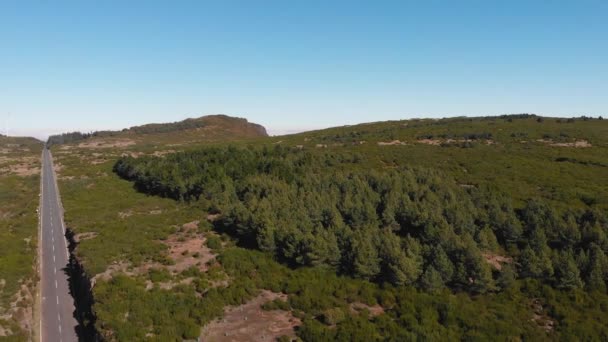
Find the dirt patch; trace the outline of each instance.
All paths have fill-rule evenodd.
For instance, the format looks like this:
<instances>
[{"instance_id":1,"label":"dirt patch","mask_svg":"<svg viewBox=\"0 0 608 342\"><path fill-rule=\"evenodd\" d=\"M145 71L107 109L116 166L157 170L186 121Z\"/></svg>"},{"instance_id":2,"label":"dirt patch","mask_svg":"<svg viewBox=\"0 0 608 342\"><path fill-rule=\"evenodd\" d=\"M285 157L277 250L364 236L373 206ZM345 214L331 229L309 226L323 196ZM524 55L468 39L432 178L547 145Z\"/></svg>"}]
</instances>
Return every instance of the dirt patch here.
<instances>
[{"instance_id":1,"label":"dirt patch","mask_svg":"<svg viewBox=\"0 0 608 342\"><path fill-rule=\"evenodd\" d=\"M421 139L417 141L418 143L430 145L436 146L440 146L442 142L440 141L442 140L434 139Z\"/></svg>"},{"instance_id":2,"label":"dirt patch","mask_svg":"<svg viewBox=\"0 0 608 342\"><path fill-rule=\"evenodd\" d=\"M141 156L146 155L142 152L125 152L121 154L121 157L129 157L137 158Z\"/></svg>"},{"instance_id":3,"label":"dirt patch","mask_svg":"<svg viewBox=\"0 0 608 342\"><path fill-rule=\"evenodd\" d=\"M16 324L24 332L28 333L31 331L33 322L33 299L32 292L29 287L32 286L31 281L27 282L22 282L20 289L12 298L9 308L0 316L0 320L10 321ZM0 336L9 336L14 334L15 332L8 328L0 326Z\"/></svg>"},{"instance_id":4,"label":"dirt patch","mask_svg":"<svg viewBox=\"0 0 608 342\"><path fill-rule=\"evenodd\" d=\"M0 169L0 173L9 173L14 174L18 176L25 177L33 175L39 174L40 170L35 164L23 163L14 164L4 168Z\"/></svg>"},{"instance_id":5,"label":"dirt patch","mask_svg":"<svg viewBox=\"0 0 608 342\"><path fill-rule=\"evenodd\" d=\"M60 163L56 161L54 161L53 164L53 168L55 172L55 173L59 174L63 168L63 165Z\"/></svg>"},{"instance_id":6,"label":"dirt patch","mask_svg":"<svg viewBox=\"0 0 608 342\"><path fill-rule=\"evenodd\" d=\"M122 211L118 213L119 218L124 219L133 215L133 214L132 210L128 210L126 211Z\"/></svg>"},{"instance_id":7,"label":"dirt patch","mask_svg":"<svg viewBox=\"0 0 608 342\"><path fill-rule=\"evenodd\" d=\"M549 139L537 139L537 142L539 142L547 144L550 146L559 147L566 147L583 148L587 148L592 147L592 144L590 143L586 140L577 140L573 142L554 142L553 140Z\"/></svg>"},{"instance_id":8,"label":"dirt patch","mask_svg":"<svg viewBox=\"0 0 608 342\"><path fill-rule=\"evenodd\" d=\"M221 214L209 214L208 216L207 214L207 219L209 222L213 222L217 220L217 219L221 217Z\"/></svg>"},{"instance_id":9,"label":"dirt patch","mask_svg":"<svg viewBox=\"0 0 608 342\"><path fill-rule=\"evenodd\" d=\"M4 337L12 335L13 333L10 329L6 328L5 328L0 325L0 337Z\"/></svg>"},{"instance_id":10,"label":"dirt patch","mask_svg":"<svg viewBox=\"0 0 608 342\"><path fill-rule=\"evenodd\" d=\"M182 225L182 231L171 235L164 243L169 247L168 256L174 263L166 268L173 272L181 272L195 265L200 271L207 271L209 262L215 259L216 255L211 249L206 246L206 238L202 234L198 233L198 220Z\"/></svg>"},{"instance_id":11,"label":"dirt patch","mask_svg":"<svg viewBox=\"0 0 608 342\"><path fill-rule=\"evenodd\" d=\"M174 274L180 273L185 270L193 266L197 267L202 272L206 272L217 256L211 249L206 246L206 237L202 234L198 232L198 225L199 221L193 221L183 225L179 231L171 235L165 240L161 242L168 247L167 257L173 261L173 264L168 266L157 262L147 262L135 267L130 263L121 261L113 263L105 271L94 276L91 280L91 285L93 288L98 280L109 281L115 274L122 273L128 276L133 276L145 274L152 268L162 268L167 270ZM168 289L179 284L179 283L168 283L162 285Z\"/></svg>"},{"instance_id":12,"label":"dirt patch","mask_svg":"<svg viewBox=\"0 0 608 342\"><path fill-rule=\"evenodd\" d=\"M81 242L81 241L90 239L94 238L99 234L95 232L86 232L84 233L76 234L74 237L74 241L77 243Z\"/></svg>"},{"instance_id":13,"label":"dirt patch","mask_svg":"<svg viewBox=\"0 0 608 342\"><path fill-rule=\"evenodd\" d=\"M534 312L531 321L535 322L538 326L548 333L553 332L555 325L555 321L550 318L545 311L543 305L539 299L534 299L531 304L532 308Z\"/></svg>"},{"instance_id":14,"label":"dirt patch","mask_svg":"<svg viewBox=\"0 0 608 342\"><path fill-rule=\"evenodd\" d=\"M83 142L77 145L79 146L77 147L84 148L94 149L99 148L106 148L125 147L130 146L135 144L135 141L130 139L123 139L119 140L98 140Z\"/></svg>"},{"instance_id":15,"label":"dirt patch","mask_svg":"<svg viewBox=\"0 0 608 342\"><path fill-rule=\"evenodd\" d=\"M295 337L294 327L301 324L300 319L293 316L290 312L278 310L266 311L260 307L265 303L280 298L285 300L286 295L279 294L264 290L259 296L242 305L235 307L228 307L224 309L224 317L213 321L206 325L202 330L201 337L203 341L213 342L220 341L240 342L243 341L274 341L279 337L285 335Z\"/></svg>"},{"instance_id":16,"label":"dirt patch","mask_svg":"<svg viewBox=\"0 0 608 342\"><path fill-rule=\"evenodd\" d=\"M380 146L387 146L402 145L406 145L406 143L399 140L392 140L394 141L386 142L378 142L377 144Z\"/></svg>"},{"instance_id":17,"label":"dirt patch","mask_svg":"<svg viewBox=\"0 0 608 342\"><path fill-rule=\"evenodd\" d=\"M175 153L177 151L173 150L166 150L164 151L156 151L151 155L158 156L163 156L167 154Z\"/></svg>"},{"instance_id":18,"label":"dirt patch","mask_svg":"<svg viewBox=\"0 0 608 342\"><path fill-rule=\"evenodd\" d=\"M483 252L482 255L486 262L490 264L493 268L500 271L502 269L502 265L505 264L511 264L513 263L513 259L511 257L507 257L495 254L488 252Z\"/></svg>"},{"instance_id":19,"label":"dirt patch","mask_svg":"<svg viewBox=\"0 0 608 342\"><path fill-rule=\"evenodd\" d=\"M369 316L371 317L375 317L380 315L384 313L385 311L383 307L377 304L373 306L370 306L366 304L358 302L355 302L350 304L350 308L351 312L355 313L359 313L363 311L363 310L367 310L369 312Z\"/></svg>"},{"instance_id":20,"label":"dirt patch","mask_svg":"<svg viewBox=\"0 0 608 342\"><path fill-rule=\"evenodd\" d=\"M131 264L127 262L121 262L116 262L109 266L104 272L97 274L91 278L91 287L94 287L97 281L101 280L103 281L107 281L111 280L114 274L119 273L123 273L132 276L136 274L136 272L131 272L129 271Z\"/></svg>"}]
</instances>

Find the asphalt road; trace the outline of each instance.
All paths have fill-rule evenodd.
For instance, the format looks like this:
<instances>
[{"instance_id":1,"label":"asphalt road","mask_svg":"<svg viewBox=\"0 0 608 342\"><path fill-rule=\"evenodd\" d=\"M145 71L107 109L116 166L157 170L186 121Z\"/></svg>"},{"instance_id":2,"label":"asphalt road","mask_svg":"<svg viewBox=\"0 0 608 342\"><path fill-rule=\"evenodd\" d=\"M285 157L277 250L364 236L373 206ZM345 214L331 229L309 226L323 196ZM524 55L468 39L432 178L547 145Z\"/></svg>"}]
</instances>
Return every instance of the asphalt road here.
<instances>
[{"instance_id":1,"label":"asphalt road","mask_svg":"<svg viewBox=\"0 0 608 342\"><path fill-rule=\"evenodd\" d=\"M41 198L42 202L40 215L41 225L41 312L40 333L42 342L65 342L78 341L75 329L78 323L74 317L75 306L73 298L69 292L68 276L65 270L68 264L69 257L61 209L52 164L52 160L49 150L44 150L43 155L43 162Z\"/></svg>"}]
</instances>

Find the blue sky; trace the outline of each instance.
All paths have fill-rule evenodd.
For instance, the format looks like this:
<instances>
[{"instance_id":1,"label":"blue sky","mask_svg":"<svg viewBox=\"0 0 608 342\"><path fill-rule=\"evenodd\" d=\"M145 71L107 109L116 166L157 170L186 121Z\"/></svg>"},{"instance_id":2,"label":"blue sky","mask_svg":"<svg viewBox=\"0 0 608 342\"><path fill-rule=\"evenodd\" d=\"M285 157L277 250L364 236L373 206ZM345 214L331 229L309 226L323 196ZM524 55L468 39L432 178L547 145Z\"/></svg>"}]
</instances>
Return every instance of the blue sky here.
<instances>
[{"instance_id":1,"label":"blue sky","mask_svg":"<svg viewBox=\"0 0 608 342\"><path fill-rule=\"evenodd\" d=\"M555 116L608 115L608 1L291 1L102 1L0 1L0 116L13 133L41 136L58 131L116 129L144 123L174 121L205 114L224 113L248 118L275 133L363 122L414 117L435 117L529 112Z\"/></svg>"}]
</instances>

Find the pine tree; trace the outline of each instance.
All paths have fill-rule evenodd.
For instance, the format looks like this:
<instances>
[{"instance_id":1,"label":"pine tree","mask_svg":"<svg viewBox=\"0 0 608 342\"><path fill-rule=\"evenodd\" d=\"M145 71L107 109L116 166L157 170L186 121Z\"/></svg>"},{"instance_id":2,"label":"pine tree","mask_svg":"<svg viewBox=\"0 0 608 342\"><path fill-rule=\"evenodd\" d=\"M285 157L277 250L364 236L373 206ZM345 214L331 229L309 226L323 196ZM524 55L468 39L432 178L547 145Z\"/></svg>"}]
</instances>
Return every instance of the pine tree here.
<instances>
[{"instance_id":1,"label":"pine tree","mask_svg":"<svg viewBox=\"0 0 608 342\"><path fill-rule=\"evenodd\" d=\"M378 248L381 256L384 276L393 284L398 285L407 285L411 284L417 280L421 272L421 259L419 253L419 248L410 241L406 241L405 246L402 245L399 237L392 233L389 229L385 229L380 234L379 244Z\"/></svg>"},{"instance_id":2,"label":"pine tree","mask_svg":"<svg viewBox=\"0 0 608 342\"><path fill-rule=\"evenodd\" d=\"M446 253L442 247L439 244L433 251L431 255L431 263L434 269L439 272L444 283L450 282L453 276L454 272L454 266Z\"/></svg>"},{"instance_id":3,"label":"pine tree","mask_svg":"<svg viewBox=\"0 0 608 342\"><path fill-rule=\"evenodd\" d=\"M422 275L420 279L420 285L422 289L429 291L437 291L443 288L444 284L443 280L440 273L432 266L429 266Z\"/></svg>"},{"instance_id":4,"label":"pine tree","mask_svg":"<svg viewBox=\"0 0 608 342\"><path fill-rule=\"evenodd\" d=\"M569 251L564 251L558 254L554 262L555 275L556 283L557 287L563 289L569 289L578 288L582 287L582 282L580 276L580 272L577 266L575 261L571 250L567 250Z\"/></svg>"}]
</instances>

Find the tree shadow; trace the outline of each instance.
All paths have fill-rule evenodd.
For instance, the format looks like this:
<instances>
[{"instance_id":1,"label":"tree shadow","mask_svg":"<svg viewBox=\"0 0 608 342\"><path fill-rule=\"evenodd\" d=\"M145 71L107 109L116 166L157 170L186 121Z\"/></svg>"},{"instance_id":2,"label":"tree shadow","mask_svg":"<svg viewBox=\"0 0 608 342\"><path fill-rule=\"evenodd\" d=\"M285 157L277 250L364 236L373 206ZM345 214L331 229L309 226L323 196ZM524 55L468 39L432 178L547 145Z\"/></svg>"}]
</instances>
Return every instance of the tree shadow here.
<instances>
[{"instance_id":1,"label":"tree shadow","mask_svg":"<svg viewBox=\"0 0 608 342\"><path fill-rule=\"evenodd\" d=\"M68 276L69 291L74 300L75 309L72 316L77 320L78 325L74 328L79 341L99 341L101 340L95 327L96 317L92 309L94 302L91 286L91 283L82 266L74 256L73 252L76 246L74 238L74 233L69 227L66 231L66 238L69 243L68 248L70 253L68 263L64 269L65 274Z\"/></svg>"}]
</instances>

